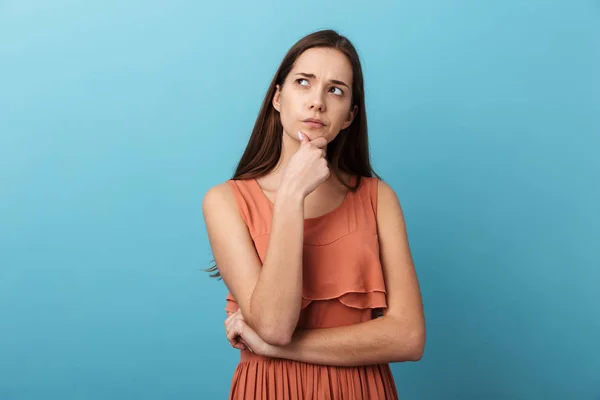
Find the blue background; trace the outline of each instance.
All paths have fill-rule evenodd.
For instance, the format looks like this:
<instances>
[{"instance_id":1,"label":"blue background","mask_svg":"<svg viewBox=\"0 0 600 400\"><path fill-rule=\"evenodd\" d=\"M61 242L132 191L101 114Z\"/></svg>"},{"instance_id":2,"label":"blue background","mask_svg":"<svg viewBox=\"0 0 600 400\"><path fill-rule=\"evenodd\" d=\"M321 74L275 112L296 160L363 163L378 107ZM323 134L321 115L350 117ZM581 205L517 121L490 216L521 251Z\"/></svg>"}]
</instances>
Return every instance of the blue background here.
<instances>
[{"instance_id":1,"label":"blue background","mask_svg":"<svg viewBox=\"0 0 600 400\"><path fill-rule=\"evenodd\" d=\"M423 361L392 366L402 399L600 399L600 3L596 1L456 1L434 0L383 2L369 6L363 1L256 2L0 0L0 399L225 399L238 356L225 339L223 330L225 286L202 272L212 259L201 213L202 197L208 188L229 178L244 148L269 81L287 49L303 35L318 29L334 27L354 41L363 61L374 168L395 188L403 204L426 309L428 340Z\"/></svg>"}]
</instances>

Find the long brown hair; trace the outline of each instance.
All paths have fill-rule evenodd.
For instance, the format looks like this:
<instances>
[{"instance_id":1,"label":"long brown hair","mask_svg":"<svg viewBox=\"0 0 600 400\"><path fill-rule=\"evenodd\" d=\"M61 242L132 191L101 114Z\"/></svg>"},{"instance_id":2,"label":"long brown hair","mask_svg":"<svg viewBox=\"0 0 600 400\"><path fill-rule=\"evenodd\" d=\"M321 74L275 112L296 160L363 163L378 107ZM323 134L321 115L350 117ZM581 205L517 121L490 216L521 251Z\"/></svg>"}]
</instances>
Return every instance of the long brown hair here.
<instances>
[{"instance_id":1,"label":"long brown hair","mask_svg":"<svg viewBox=\"0 0 600 400\"><path fill-rule=\"evenodd\" d=\"M277 165L281 154L283 130L279 114L272 104L277 85L282 86L299 56L310 48L331 48L342 52L350 62L353 74L351 108L357 107L357 113L351 125L340 132L334 140L328 144L326 157L332 173L351 191L355 191L360 184L360 178L377 176L370 163L367 121L365 106L363 73L359 57L353 44L345 37L333 30L322 30L307 35L294 44L284 57L270 84L264 99L246 148L238 164L232 179L236 180L258 178L272 171ZM342 172L356 177L354 187L340 178ZM221 277L215 264L206 271L213 272L210 277Z\"/></svg>"}]
</instances>

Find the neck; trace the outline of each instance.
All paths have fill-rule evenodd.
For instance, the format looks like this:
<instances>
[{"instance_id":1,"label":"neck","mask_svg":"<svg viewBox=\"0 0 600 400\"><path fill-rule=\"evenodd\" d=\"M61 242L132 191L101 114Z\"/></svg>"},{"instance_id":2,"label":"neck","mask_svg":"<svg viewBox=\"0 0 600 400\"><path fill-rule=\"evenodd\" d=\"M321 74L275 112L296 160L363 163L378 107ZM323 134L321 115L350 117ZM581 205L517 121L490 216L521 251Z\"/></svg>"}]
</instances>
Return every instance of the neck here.
<instances>
[{"instance_id":1,"label":"neck","mask_svg":"<svg viewBox=\"0 0 600 400\"><path fill-rule=\"evenodd\" d=\"M297 151L300 145L300 142L292 138L285 132L282 135L282 151L276 167L268 173L268 179L262 181L268 187L272 188L272 190L276 190L280 183L282 174L289 163L290 159ZM338 184L336 176L332 173L331 173L328 179L323 183L327 186L332 185L337 186ZM324 146L324 150L328 149Z\"/></svg>"}]
</instances>

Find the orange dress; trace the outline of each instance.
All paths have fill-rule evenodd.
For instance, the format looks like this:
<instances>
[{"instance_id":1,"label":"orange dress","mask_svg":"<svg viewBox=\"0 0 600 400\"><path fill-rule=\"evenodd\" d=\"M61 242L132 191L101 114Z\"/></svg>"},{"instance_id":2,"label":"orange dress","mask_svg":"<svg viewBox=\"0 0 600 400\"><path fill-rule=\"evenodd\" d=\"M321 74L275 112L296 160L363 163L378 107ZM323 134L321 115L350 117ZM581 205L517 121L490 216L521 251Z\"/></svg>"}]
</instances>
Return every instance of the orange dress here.
<instances>
[{"instance_id":1,"label":"orange dress","mask_svg":"<svg viewBox=\"0 0 600 400\"><path fill-rule=\"evenodd\" d=\"M305 219L303 262L303 281L302 308L298 325L298 329L330 328L360 323L374 318L378 312L387 307L385 285L380 261L376 220L378 179L362 177L360 187L354 192L349 192L341 205L327 214L314 218ZM397 399L396 387L388 364L353 367L326 366L289 360L268 358L246 351L241 351L240 361L235 370L230 391L230 399L271 399L275 400L298 399L332 399L355 400ZM260 260L264 262L270 232L273 206L260 187L255 179L227 181L234 194L241 215L247 226L252 237ZM235 312L239 307L230 292L226 300L226 311Z\"/></svg>"}]
</instances>

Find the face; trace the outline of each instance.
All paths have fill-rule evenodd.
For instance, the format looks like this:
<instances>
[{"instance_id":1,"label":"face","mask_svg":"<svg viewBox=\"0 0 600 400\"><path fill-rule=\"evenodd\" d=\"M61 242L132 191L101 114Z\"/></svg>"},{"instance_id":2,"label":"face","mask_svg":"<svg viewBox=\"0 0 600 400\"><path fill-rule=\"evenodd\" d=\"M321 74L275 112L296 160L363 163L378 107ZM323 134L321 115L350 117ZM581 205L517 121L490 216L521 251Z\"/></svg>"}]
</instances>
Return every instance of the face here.
<instances>
[{"instance_id":1,"label":"face","mask_svg":"<svg viewBox=\"0 0 600 400\"><path fill-rule=\"evenodd\" d=\"M279 112L285 134L298 141L297 131L303 132L312 140L321 137L326 138L329 144L341 131L350 125L356 113L356 107L352 107L352 81L353 77L351 65L345 55L337 50L326 48L311 48L300 55L282 86L278 86L272 102L275 109Z\"/></svg>"}]
</instances>

